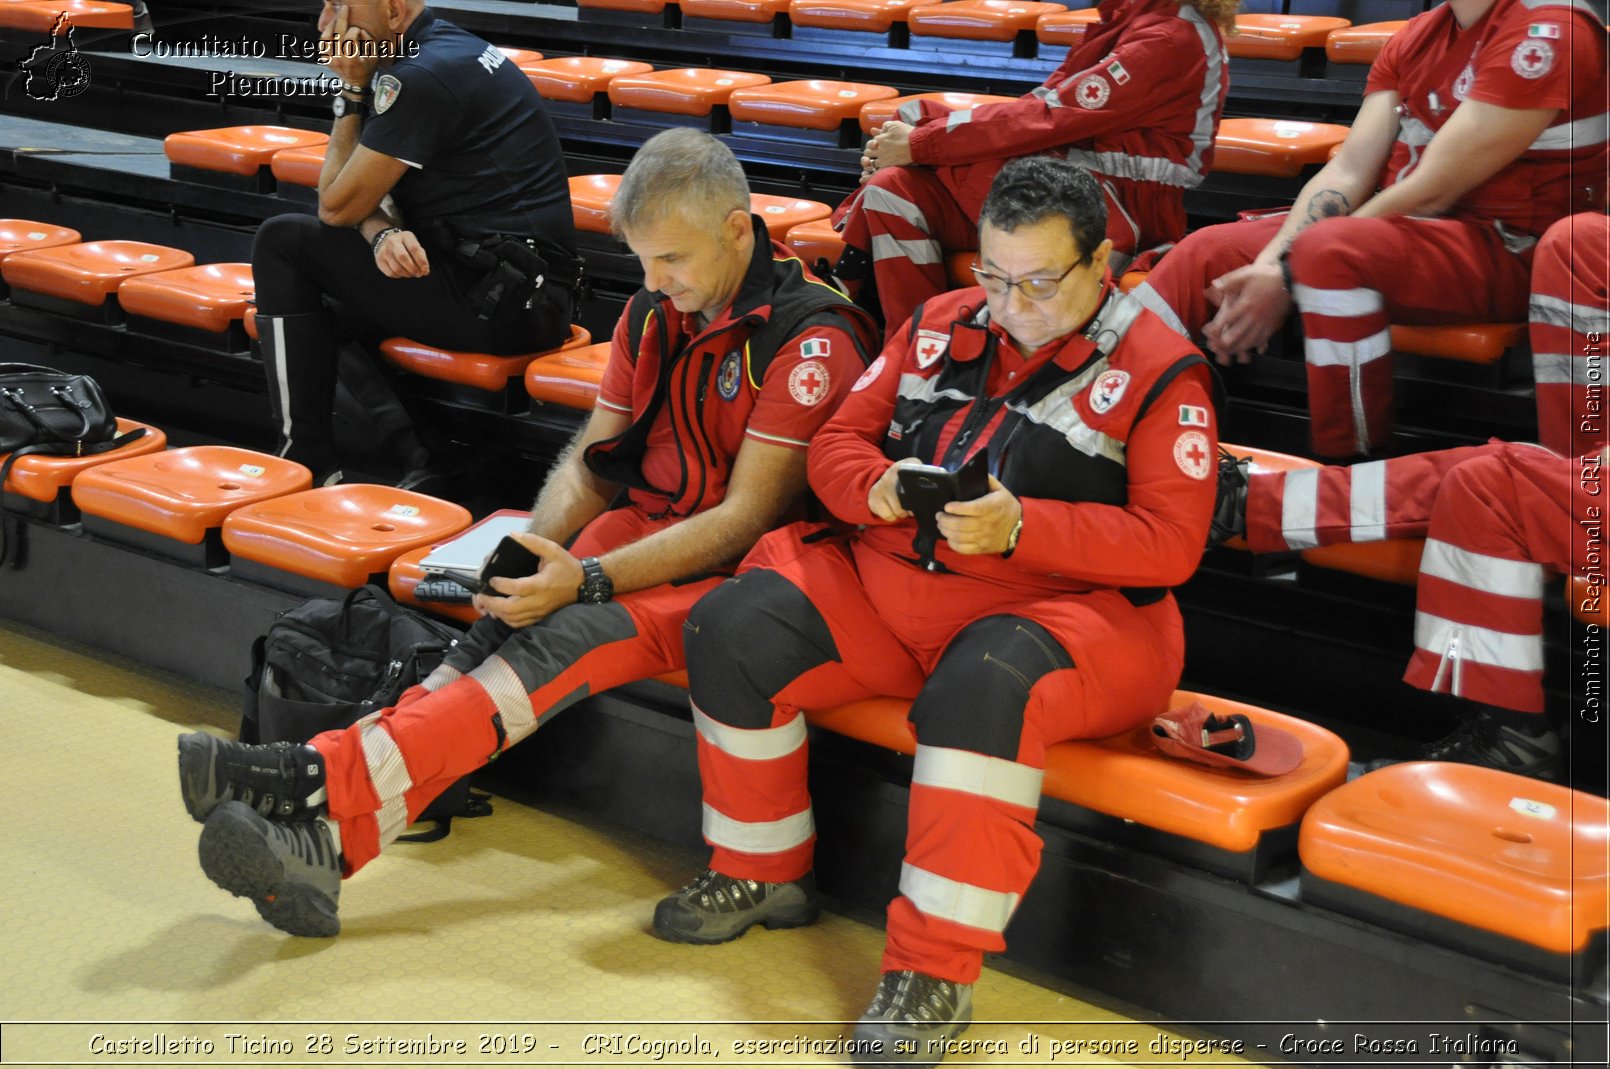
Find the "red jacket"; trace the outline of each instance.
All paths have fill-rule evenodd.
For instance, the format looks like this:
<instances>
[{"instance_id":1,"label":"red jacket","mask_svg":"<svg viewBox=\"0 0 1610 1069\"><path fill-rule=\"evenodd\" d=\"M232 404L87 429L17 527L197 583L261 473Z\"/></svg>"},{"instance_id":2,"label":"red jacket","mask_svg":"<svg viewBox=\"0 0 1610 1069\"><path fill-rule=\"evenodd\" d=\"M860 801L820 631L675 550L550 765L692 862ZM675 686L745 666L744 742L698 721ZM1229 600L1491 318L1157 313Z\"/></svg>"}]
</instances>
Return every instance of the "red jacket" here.
<instances>
[{"instance_id":1,"label":"red jacket","mask_svg":"<svg viewBox=\"0 0 1610 1069\"><path fill-rule=\"evenodd\" d=\"M954 467L980 448L991 448L991 469L1022 502L1025 526L1013 555L958 555L941 541L935 559L949 571L974 577L997 589L1001 599L1107 588L1166 588L1187 580L1203 552L1216 490L1216 437L1207 366L1192 345L1127 295L1117 293L1108 280L1105 303L1085 328L1112 350L1105 354L1081 331L1044 346L1025 361L1010 344L1001 328L988 322L982 289L952 291L926 303L876 360L811 444L808 470L813 490L834 516L865 527L857 535L857 558L867 551L906 562L913 558L914 520L888 524L872 515L866 501L871 487L894 460L909 456ZM983 389L969 401L969 381Z\"/></svg>"},{"instance_id":2,"label":"red jacket","mask_svg":"<svg viewBox=\"0 0 1610 1069\"><path fill-rule=\"evenodd\" d=\"M944 185L975 219L995 175L1009 158L1055 151L1095 172L1128 219L1133 243L1115 226L1108 227L1120 252L1132 252L1181 239L1187 230L1182 191L1200 184L1212 164L1214 141L1228 85L1228 63L1220 31L1191 7L1172 0L1105 0L1098 6L1102 21L1090 27L1045 84L1014 102L984 105L955 114L923 101L921 114L903 111L902 119L917 123L909 142L914 163L933 165Z\"/></svg>"}]
</instances>

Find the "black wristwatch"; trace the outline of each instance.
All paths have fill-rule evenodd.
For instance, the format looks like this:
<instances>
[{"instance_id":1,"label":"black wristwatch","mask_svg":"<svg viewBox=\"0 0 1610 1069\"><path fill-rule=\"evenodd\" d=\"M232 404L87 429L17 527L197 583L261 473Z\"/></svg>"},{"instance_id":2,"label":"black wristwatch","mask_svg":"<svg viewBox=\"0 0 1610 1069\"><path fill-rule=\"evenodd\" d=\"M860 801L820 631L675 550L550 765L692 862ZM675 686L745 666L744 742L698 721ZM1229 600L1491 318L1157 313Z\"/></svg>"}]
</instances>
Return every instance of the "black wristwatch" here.
<instances>
[{"instance_id":1,"label":"black wristwatch","mask_svg":"<svg viewBox=\"0 0 1610 1069\"><path fill-rule=\"evenodd\" d=\"M332 105L333 115L336 121L350 115L362 118L370 112L370 104L367 98L354 100L342 94L337 94L333 99Z\"/></svg>"},{"instance_id":2,"label":"black wristwatch","mask_svg":"<svg viewBox=\"0 0 1610 1069\"><path fill-rule=\"evenodd\" d=\"M584 579L578 590L577 603L602 604L612 600L614 591L612 580L605 574L598 557L587 557L580 560L584 575Z\"/></svg>"}]
</instances>

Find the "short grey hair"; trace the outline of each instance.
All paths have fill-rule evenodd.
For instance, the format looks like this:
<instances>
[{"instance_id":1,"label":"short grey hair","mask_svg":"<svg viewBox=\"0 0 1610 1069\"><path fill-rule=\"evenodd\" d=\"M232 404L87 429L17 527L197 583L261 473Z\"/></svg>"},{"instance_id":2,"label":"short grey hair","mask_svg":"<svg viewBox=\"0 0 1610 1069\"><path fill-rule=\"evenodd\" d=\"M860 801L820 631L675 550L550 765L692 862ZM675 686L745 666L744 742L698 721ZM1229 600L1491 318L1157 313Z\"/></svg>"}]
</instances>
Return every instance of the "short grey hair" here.
<instances>
[{"instance_id":1,"label":"short grey hair","mask_svg":"<svg viewBox=\"0 0 1610 1069\"><path fill-rule=\"evenodd\" d=\"M633 156L608 207L611 227L616 237L676 214L695 224L715 226L733 210L750 211L750 189L743 169L729 148L710 134L688 128L673 128L652 136Z\"/></svg>"}]
</instances>

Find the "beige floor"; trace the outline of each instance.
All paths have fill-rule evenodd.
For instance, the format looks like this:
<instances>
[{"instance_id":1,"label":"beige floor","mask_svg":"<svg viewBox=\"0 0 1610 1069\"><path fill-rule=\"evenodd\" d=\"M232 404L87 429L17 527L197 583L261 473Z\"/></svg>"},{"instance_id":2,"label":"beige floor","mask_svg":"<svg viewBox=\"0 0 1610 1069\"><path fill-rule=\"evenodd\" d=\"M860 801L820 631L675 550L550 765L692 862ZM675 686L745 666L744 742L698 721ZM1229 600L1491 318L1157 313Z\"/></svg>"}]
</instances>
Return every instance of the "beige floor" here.
<instances>
[{"instance_id":1,"label":"beige floor","mask_svg":"<svg viewBox=\"0 0 1610 1069\"><path fill-rule=\"evenodd\" d=\"M344 887L341 937L329 941L286 938L260 921L250 906L210 885L193 859L197 830L176 798L173 738L180 730L233 728L235 696L0 623L0 720L5 758L0 783L5 888L0 966L0 1065L267 1065L296 1062L336 1065L809 1065L842 1063L829 1048L864 1007L875 981L882 932L834 914L807 931L754 933L725 947L667 945L645 933L654 901L696 869L699 857L631 832L503 801L491 818L460 823L443 843L395 847ZM1147 1049L1181 1037L1017 975L988 970L977 990L977 1021L945 1064L1104 1065L1241 1063L1219 1053L1181 1058ZM1077 1052L1077 1043L1132 1046L1133 1055ZM735 1044L772 1041L770 1051Z\"/></svg>"}]
</instances>

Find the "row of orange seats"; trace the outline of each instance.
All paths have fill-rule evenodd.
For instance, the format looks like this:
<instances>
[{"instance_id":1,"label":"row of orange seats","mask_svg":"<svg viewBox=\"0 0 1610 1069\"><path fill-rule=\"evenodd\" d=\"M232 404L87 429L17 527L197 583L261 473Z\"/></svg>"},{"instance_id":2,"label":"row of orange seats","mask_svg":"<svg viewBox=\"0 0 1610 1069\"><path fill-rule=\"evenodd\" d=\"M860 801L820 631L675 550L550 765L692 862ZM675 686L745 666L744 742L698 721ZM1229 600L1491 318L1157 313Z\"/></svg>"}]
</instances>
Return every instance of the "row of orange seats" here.
<instances>
[{"instance_id":1,"label":"row of orange seats","mask_svg":"<svg viewBox=\"0 0 1610 1069\"><path fill-rule=\"evenodd\" d=\"M123 30L133 30L133 10L131 5L103 0L6 0L0 3L0 28L19 30L48 35L56 28L59 18L65 13L73 26L85 28Z\"/></svg>"},{"instance_id":2,"label":"row of orange seats","mask_svg":"<svg viewBox=\"0 0 1610 1069\"><path fill-rule=\"evenodd\" d=\"M1307 721L1228 699L1180 690L1170 708L1200 702L1219 716L1244 715L1267 737L1283 732L1302 747L1298 765L1277 775L1261 776L1174 760L1157 751L1146 726L1109 739L1058 743L1048 749L1044 793L1064 818L1140 847L1253 884L1294 861L1301 864L1303 901L1423 933L1415 914L1450 922L1433 929L1432 939L1554 976L1564 975L1604 937L1610 894L1603 844L1610 832L1610 801L1482 767L1415 762L1371 772L1347 783L1349 751L1339 736ZM168 450L159 429L145 437L116 451L88 458L27 457L13 470L36 482L48 479L71 497L89 533L214 568L217 563L195 559L193 546L212 537L227 550L230 575L300 594L354 588L385 573L397 595L409 601L425 552L465 530L471 517L457 505L387 487L356 485L311 489L305 467L227 445ZM876 697L807 714L813 726L906 754L913 752L905 701Z\"/></svg>"}]
</instances>

